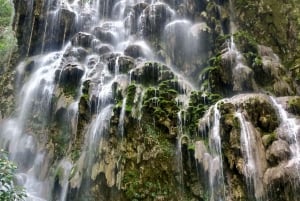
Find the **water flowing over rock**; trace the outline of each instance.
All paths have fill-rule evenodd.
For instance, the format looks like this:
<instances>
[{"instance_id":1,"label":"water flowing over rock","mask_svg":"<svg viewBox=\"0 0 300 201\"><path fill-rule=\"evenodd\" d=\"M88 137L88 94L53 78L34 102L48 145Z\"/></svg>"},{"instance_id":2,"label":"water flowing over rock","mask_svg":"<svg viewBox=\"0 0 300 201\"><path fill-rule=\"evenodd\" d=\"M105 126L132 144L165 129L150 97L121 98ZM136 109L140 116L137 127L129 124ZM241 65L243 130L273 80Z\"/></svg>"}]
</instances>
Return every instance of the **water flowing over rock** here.
<instances>
[{"instance_id":1,"label":"water flowing over rock","mask_svg":"<svg viewBox=\"0 0 300 201\"><path fill-rule=\"evenodd\" d=\"M296 44L295 20L298 7L293 8L290 3L245 2L241 1L194 0L13 0L15 12L12 24L19 46L11 55L8 65L0 80L0 150L8 151L9 157L17 166L14 184L23 187L27 201L125 201L129 200L178 201L296 201L300 200L300 131L300 112L299 81L296 52L300 52L291 42L281 43L289 38ZM276 8L280 17L284 9L289 17L286 21L277 19ZM284 36L279 24L286 25L286 36ZM257 38L256 29L262 31ZM263 30L261 24L269 25ZM276 31L281 35L276 40ZM269 18L281 21L272 22Z\"/></svg>"}]
</instances>

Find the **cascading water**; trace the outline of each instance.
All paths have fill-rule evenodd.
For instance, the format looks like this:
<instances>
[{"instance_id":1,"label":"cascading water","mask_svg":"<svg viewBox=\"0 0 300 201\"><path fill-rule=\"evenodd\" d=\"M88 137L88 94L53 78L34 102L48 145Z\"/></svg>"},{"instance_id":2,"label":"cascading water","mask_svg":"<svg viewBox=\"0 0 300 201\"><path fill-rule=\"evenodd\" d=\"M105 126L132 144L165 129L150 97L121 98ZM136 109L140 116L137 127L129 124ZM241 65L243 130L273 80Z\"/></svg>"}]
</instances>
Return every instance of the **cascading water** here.
<instances>
[{"instance_id":1,"label":"cascading water","mask_svg":"<svg viewBox=\"0 0 300 201\"><path fill-rule=\"evenodd\" d=\"M17 177L18 183L24 187L28 196L27 201L59 200L63 201L69 199L70 188L75 186L79 192L88 191L98 172L95 163L107 159L97 155L110 131L110 121L113 115L116 98L114 89L117 85L123 93L131 80L131 71L139 68L132 69L128 75L122 67L129 57L135 59L133 64L145 64L147 60L159 59L152 49L158 48L149 42L155 38L161 39L160 32L165 32L164 40L168 47L178 48L184 44L180 57L190 56L184 59L185 66L196 54L198 46L192 40L198 40L198 25L189 20L179 20L176 16L175 5L178 6L175 0L169 4L159 1L123 1L91 0L87 1L75 0L63 0L53 2L49 0L43 3L41 11L46 11L42 24L37 24L33 15L34 1L29 1L31 10L30 19L31 26L26 53L27 56L38 53L42 55L29 57L19 65L18 84L19 89L16 116L6 121L1 126L1 148L6 148L10 154L10 158L16 162L19 167ZM79 120L83 93L88 82L89 84L88 97L83 97L90 103L92 110L90 120L84 127L79 129ZM166 69L172 73L182 89L186 98L194 87L179 74L171 68ZM118 126L118 131L123 138L125 135L126 97L122 97ZM178 137L181 179L180 184L184 186L183 175L181 145L184 123L180 115L178 119L179 133ZM143 99L145 91L141 89L135 100L138 106L136 113L140 122L142 116ZM220 142L212 136L211 145L216 152L213 162L219 165L220 161L218 147ZM167 52L169 59L165 62L175 66L181 63L171 61L176 59L175 52ZM73 152L76 138L81 138L83 144L78 148L81 153ZM33 42L38 26L43 26L39 32L40 47ZM176 35L176 31L184 28L190 29L187 37L181 32ZM167 37L175 34L180 43L176 44ZM186 108L186 100L181 100L178 96L179 107ZM216 171L210 176L213 181L221 171L218 166ZM56 150L53 154L53 145L56 149L60 143L66 143L61 150ZM108 183L112 186L116 183L115 174ZM187 74L187 69L178 69L179 65L175 70ZM53 127L63 130L57 133L53 133ZM165 68L157 74L163 78ZM121 183L119 178L118 188L121 189ZM55 52L49 52L60 49L63 51Z\"/></svg>"},{"instance_id":2,"label":"cascading water","mask_svg":"<svg viewBox=\"0 0 300 201\"><path fill-rule=\"evenodd\" d=\"M200 122L199 126L199 130L202 135L209 135L208 149L210 150L206 150L204 143L200 142L196 143L195 152L195 157L201 165L203 170L204 170L205 174L208 174L208 192L209 190L208 196L210 201L221 201L225 200L225 194L224 190L225 190L224 182L223 169L222 152L221 148L220 127L220 112L217 107L218 107L216 103L215 106L211 107L209 110Z\"/></svg>"},{"instance_id":3,"label":"cascading water","mask_svg":"<svg viewBox=\"0 0 300 201\"><path fill-rule=\"evenodd\" d=\"M236 115L240 122L241 132L240 143L241 141L241 150L243 154L244 161L244 174L246 178L249 195L254 195L255 199L257 200L261 200L264 190L263 184L261 178L262 178L261 167L259 156L257 151L255 151L255 145L257 145L258 144L256 140L256 134L254 128L252 128L251 124L245 120L245 118L241 112L237 112Z\"/></svg>"},{"instance_id":4,"label":"cascading water","mask_svg":"<svg viewBox=\"0 0 300 201\"><path fill-rule=\"evenodd\" d=\"M290 149L292 153L292 158L289 163L289 165L293 166L295 165L299 170L300 166L300 154L299 133L300 126L299 121L298 119L289 115L287 111L283 108L283 106L276 101L274 97L270 96L270 98L274 106L277 110L278 111L281 122L280 126L278 129L279 136L288 140L290 145Z\"/></svg>"},{"instance_id":5,"label":"cascading water","mask_svg":"<svg viewBox=\"0 0 300 201\"><path fill-rule=\"evenodd\" d=\"M33 68L33 72L24 86L20 90L18 114L14 119L11 119L2 125L3 129L1 133L2 142L1 147L7 148L10 154L10 158L16 162L19 166L17 177L20 184L24 186L29 200L48 200L48 197L50 189L49 183L50 181L47 177L49 166L48 157L45 149L43 149L44 145L39 143L34 137L35 133L29 130L30 128L29 122L37 122L43 133L39 134L39 138L43 138L48 132L46 128L47 119L50 111L53 92L55 86L54 81L55 77L55 73L58 68L62 58L63 51L46 55L36 60L36 63ZM19 77L25 76L25 69L21 69L25 66L21 64L19 69ZM35 117L39 115L39 119Z\"/></svg>"},{"instance_id":6,"label":"cascading water","mask_svg":"<svg viewBox=\"0 0 300 201\"><path fill-rule=\"evenodd\" d=\"M179 177L180 185L179 189L182 195L182 191L184 180L183 175L184 177L183 170L183 162L182 157L183 159L182 152L182 148L183 134L184 118L182 118L182 111L179 111L178 114L178 118L179 132L177 138L177 151L176 155L177 159L177 164L179 172Z\"/></svg>"}]
</instances>

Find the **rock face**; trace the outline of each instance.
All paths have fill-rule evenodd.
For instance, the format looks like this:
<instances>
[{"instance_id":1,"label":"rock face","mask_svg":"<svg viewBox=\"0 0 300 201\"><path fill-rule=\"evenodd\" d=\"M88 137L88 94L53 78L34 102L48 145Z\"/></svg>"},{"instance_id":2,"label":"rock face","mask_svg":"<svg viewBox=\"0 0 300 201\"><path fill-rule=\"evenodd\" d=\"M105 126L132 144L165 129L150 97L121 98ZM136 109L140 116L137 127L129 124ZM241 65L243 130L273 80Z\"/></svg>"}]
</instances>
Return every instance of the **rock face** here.
<instances>
[{"instance_id":1,"label":"rock face","mask_svg":"<svg viewBox=\"0 0 300 201\"><path fill-rule=\"evenodd\" d=\"M295 0L289 2L261 1L254 2L218 0L202 0L124 1L110 0L88 1L66 0L61 1L43 0L14 0L15 12L13 25L18 41L18 59L12 59L11 64L25 58L16 68L17 77L11 68L1 76L0 86L0 148L7 148L20 164L20 174L40 187L27 193L38 196L41 200L104 201L151 200L157 201L176 200L202 201L206 200L245 201L259 200L268 201L300 201L298 133L300 108L298 52L299 6ZM28 160L23 163L24 156L28 156ZM28 169L35 173L29 176Z\"/></svg>"},{"instance_id":2,"label":"rock face","mask_svg":"<svg viewBox=\"0 0 300 201\"><path fill-rule=\"evenodd\" d=\"M206 116L200 122L200 130L203 132L201 141L195 142L195 157L203 173L208 174L214 174L209 165L215 154L208 149L213 149L210 142L208 145L203 144L207 139L212 140L211 136L215 131L212 129L219 125L222 142L220 146L222 152L224 168L224 173L227 181L225 185L228 193L226 200L239 200L264 199L268 197L273 200L298 200L298 194L293 192L300 187L293 182L296 176L295 174L296 160L293 155L292 147L297 145L285 138L279 135L280 129L285 123L279 124L279 119L276 118L276 114L277 107L267 96L259 94L251 94L249 95L239 95L232 98L219 101L217 107L221 115L219 120L214 119L211 126L212 131L203 130L203 122L207 118ZM283 196L279 191L289 192L291 194ZM267 116L273 116L274 118L264 118L260 115ZM252 181L244 183L243 180ZM264 108L257 107L257 104ZM265 119L262 125L262 119ZM274 188L280 188L275 191ZM248 137L244 138L245 134Z\"/></svg>"}]
</instances>

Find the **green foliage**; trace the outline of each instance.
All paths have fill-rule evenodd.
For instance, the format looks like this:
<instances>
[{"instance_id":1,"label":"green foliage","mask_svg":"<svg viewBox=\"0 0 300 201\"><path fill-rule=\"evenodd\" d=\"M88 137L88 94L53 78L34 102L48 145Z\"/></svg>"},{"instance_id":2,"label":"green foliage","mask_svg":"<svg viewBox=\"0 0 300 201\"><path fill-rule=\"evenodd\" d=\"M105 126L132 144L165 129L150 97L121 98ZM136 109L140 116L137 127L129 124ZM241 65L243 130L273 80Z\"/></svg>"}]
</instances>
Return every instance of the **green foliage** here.
<instances>
[{"instance_id":1,"label":"green foliage","mask_svg":"<svg viewBox=\"0 0 300 201\"><path fill-rule=\"evenodd\" d=\"M11 19L13 12L13 8L9 0L0 0L0 49L0 59L1 57L0 66L2 66L7 61L11 53L16 46L17 42L11 27L10 25Z\"/></svg>"},{"instance_id":2,"label":"green foliage","mask_svg":"<svg viewBox=\"0 0 300 201\"><path fill-rule=\"evenodd\" d=\"M13 13L13 8L10 2L8 1L10 0L0 0L0 6L1 4L0 11L0 26L2 27L9 26L11 21L11 17Z\"/></svg>"},{"instance_id":3,"label":"green foliage","mask_svg":"<svg viewBox=\"0 0 300 201\"><path fill-rule=\"evenodd\" d=\"M219 94L215 94L207 92L197 91L193 91L191 94L189 102L189 108L188 106L186 117L189 124L188 131L191 135L197 132L197 128L199 119L201 118L211 105L212 105L222 98Z\"/></svg>"},{"instance_id":4,"label":"green foliage","mask_svg":"<svg viewBox=\"0 0 300 201\"><path fill-rule=\"evenodd\" d=\"M0 201L13 201L11 200L18 201L23 200L26 196L26 195L23 189L17 186L15 186L13 181L14 177L14 173L17 167L10 161L9 161L6 153L2 150L0 150Z\"/></svg>"}]
</instances>

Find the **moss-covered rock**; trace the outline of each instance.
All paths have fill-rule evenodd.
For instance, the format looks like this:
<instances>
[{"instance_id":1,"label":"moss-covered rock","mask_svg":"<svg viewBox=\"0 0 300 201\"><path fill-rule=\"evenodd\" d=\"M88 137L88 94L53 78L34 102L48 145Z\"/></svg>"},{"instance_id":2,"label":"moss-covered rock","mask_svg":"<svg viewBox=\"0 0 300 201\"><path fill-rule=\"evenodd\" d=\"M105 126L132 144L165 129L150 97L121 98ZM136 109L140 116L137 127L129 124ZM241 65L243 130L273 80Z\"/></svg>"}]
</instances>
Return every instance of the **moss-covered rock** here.
<instances>
[{"instance_id":1,"label":"moss-covered rock","mask_svg":"<svg viewBox=\"0 0 300 201\"><path fill-rule=\"evenodd\" d=\"M288 102L287 106L288 111L296 115L300 115L300 97L293 97L289 99Z\"/></svg>"},{"instance_id":2,"label":"moss-covered rock","mask_svg":"<svg viewBox=\"0 0 300 201\"><path fill-rule=\"evenodd\" d=\"M245 101L243 104L248 116L250 121L256 126L260 128L265 132L269 132L270 133L274 131L278 126L279 122L276 111L272 105L269 101L262 97L258 97L254 98L251 98Z\"/></svg>"}]
</instances>

